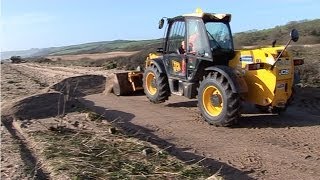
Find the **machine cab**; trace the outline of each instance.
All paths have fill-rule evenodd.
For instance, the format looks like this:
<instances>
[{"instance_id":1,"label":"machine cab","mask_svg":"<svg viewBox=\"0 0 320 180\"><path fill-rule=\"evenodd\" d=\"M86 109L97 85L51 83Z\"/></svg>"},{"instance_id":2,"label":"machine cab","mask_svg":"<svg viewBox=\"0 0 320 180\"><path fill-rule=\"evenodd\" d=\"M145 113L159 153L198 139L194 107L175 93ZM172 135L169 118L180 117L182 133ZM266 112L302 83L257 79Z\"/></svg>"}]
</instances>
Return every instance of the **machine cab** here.
<instances>
[{"instance_id":1,"label":"machine cab","mask_svg":"<svg viewBox=\"0 0 320 180\"><path fill-rule=\"evenodd\" d=\"M229 59L231 59L234 51L232 36L229 23L232 15L226 14L210 14L197 10L197 13L188 14L168 19L168 28L166 33L166 37L163 50L164 57L163 58L166 69L168 73L169 79L178 79L181 81L193 81L200 63L204 61L213 65L220 64L227 64Z\"/></svg>"}]
</instances>

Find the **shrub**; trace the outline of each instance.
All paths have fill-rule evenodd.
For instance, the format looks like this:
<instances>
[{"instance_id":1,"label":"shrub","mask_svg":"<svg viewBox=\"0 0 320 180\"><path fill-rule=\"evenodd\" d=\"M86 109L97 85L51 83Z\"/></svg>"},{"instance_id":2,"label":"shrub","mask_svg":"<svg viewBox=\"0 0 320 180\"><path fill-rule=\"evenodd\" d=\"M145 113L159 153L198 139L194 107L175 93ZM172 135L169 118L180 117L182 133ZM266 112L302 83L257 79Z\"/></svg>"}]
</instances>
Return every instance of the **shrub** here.
<instances>
[{"instance_id":1,"label":"shrub","mask_svg":"<svg viewBox=\"0 0 320 180\"><path fill-rule=\"evenodd\" d=\"M22 60L21 56L11 56L10 60L11 60L12 63L21 63L23 59Z\"/></svg>"}]
</instances>

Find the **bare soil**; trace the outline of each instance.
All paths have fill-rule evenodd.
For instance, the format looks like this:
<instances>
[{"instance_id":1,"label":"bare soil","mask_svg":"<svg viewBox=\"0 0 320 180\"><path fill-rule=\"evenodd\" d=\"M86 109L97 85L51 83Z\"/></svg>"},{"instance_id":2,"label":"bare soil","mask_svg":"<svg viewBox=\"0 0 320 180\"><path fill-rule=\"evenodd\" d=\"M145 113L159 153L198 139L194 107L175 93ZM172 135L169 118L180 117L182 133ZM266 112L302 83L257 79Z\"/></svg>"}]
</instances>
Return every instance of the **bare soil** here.
<instances>
[{"instance_id":1,"label":"bare soil","mask_svg":"<svg viewBox=\"0 0 320 180\"><path fill-rule=\"evenodd\" d=\"M208 170L196 164L188 165L148 142L138 140L120 129L116 129L100 115L92 112L78 102L77 98L92 94L99 94L105 91L109 74L97 75L91 74L87 75L88 71L75 71L69 68L66 73L58 73L62 70L56 67L41 66L34 64L4 64L2 74L3 79L2 92L9 95L12 90L15 94L3 97L3 103L1 109L2 130L1 179L8 179L116 179L190 179L203 179L211 175L215 178L220 176L216 173L210 175ZM19 82L9 83L15 79L19 79L26 84L36 88L31 92L26 92L25 89L14 87L19 86ZM42 79L35 79L31 76L36 73ZM97 67L94 74L102 74ZM34 85L45 83L47 85L39 87ZM24 74L19 73L23 70Z\"/></svg>"},{"instance_id":2,"label":"bare soil","mask_svg":"<svg viewBox=\"0 0 320 180\"><path fill-rule=\"evenodd\" d=\"M194 158L194 155L207 158L209 162L205 165L218 165L223 167L222 172L232 179L247 179L250 177L260 179L316 179L320 176L319 172L320 166L320 143L317 138L320 137L320 119L319 102L320 94L319 90L309 89L311 91L302 94L303 98L296 100L298 104L288 109L287 112L281 115L260 114L254 108L249 105L244 105L242 117L238 125L231 128L224 128L211 126L204 122L198 113L197 105L197 101L189 101L181 97L173 96L165 103L160 105L150 104L145 96L128 97L116 97L112 95L107 96L103 95L92 95L85 97L82 101L88 106L90 106L98 112L104 114L109 118L120 119L119 123L142 134L147 134L156 142L161 142L160 145L169 145L173 146L172 151L179 157L187 161Z\"/></svg>"},{"instance_id":3,"label":"bare soil","mask_svg":"<svg viewBox=\"0 0 320 180\"><path fill-rule=\"evenodd\" d=\"M69 77L90 74L102 75L106 73L99 68L89 68L83 69L80 67L76 68L70 67L62 67L46 66L44 69L42 66L35 64L1 64L1 130L1 179L28 179L46 177L44 172L37 170L39 160L33 152L34 146L30 145L28 140L11 124L12 119L9 119L10 122L4 121L5 119L3 115L14 114L18 116L18 118L41 118L41 113L47 116L54 116L59 115L57 103L60 96L54 93L36 98L36 102L34 98L29 98L33 101L28 101L29 96L49 91L49 86L57 87L61 81ZM28 106L22 109L21 105L24 101ZM26 98L23 102L19 100ZM20 105L16 103L14 102L20 102ZM45 102L44 106L41 105Z\"/></svg>"},{"instance_id":4,"label":"bare soil","mask_svg":"<svg viewBox=\"0 0 320 180\"><path fill-rule=\"evenodd\" d=\"M162 149L166 149L169 153L186 162L202 164L215 172L221 168L222 174L228 179L319 179L320 175L320 120L320 88L297 88L297 97L291 107L282 115L261 114L250 105L244 103L243 114L239 124L230 128L212 127L202 120L198 112L196 100L190 100L177 96L171 96L168 102L156 105L150 103L144 95L117 97L111 94L102 94L106 81L97 81L89 86L79 85L79 81L69 77L81 75L83 80L102 76L108 77L112 72L103 70L99 68L61 67L26 63L24 64L3 64L1 74L1 110L3 115L15 114L18 119L30 119L24 122L25 128L21 128L24 133L29 127L45 128L40 124L30 121L45 118L36 116L42 111L48 112L46 118L52 118L59 109L54 109L59 101L52 103L49 98L56 99L60 94L52 91L61 90L63 98L60 102L65 102L66 92L75 92L78 88L82 90L74 94L81 103L102 115L108 120L131 135L152 143ZM13 135L16 129L2 126L1 178L6 179L27 179L34 176L39 177L45 177L48 169L42 168L38 163L37 155L31 147L29 153L23 155L24 146L30 147L30 141L22 139L18 133ZM20 102L20 106L15 106L18 99L31 95L50 91L50 95L37 95L33 104L26 100ZM21 107L22 102L30 107L26 110L18 108L5 108L9 107ZM74 124L76 120L67 116L66 122L70 125ZM75 101L71 102L66 109L73 111ZM46 103L47 100L52 106L46 108L41 106L41 102ZM84 126L95 129L89 121ZM70 89L65 89L63 84L69 84ZM89 87L94 87L95 91L88 91Z\"/></svg>"}]
</instances>

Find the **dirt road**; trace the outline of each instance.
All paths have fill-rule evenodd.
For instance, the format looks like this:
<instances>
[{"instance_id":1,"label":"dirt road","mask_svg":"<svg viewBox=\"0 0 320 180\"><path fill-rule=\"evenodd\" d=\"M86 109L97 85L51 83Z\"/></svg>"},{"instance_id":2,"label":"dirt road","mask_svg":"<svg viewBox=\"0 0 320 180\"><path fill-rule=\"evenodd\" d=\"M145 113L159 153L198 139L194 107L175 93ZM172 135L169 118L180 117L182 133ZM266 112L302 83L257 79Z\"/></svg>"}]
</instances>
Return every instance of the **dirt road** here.
<instances>
[{"instance_id":1,"label":"dirt road","mask_svg":"<svg viewBox=\"0 0 320 180\"><path fill-rule=\"evenodd\" d=\"M94 108L100 113L105 114L108 119L118 119L128 126L148 135L157 137L157 138L175 146L175 150L180 149L177 155L187 159L186 155L184 151L225 163L226 169L230 166L243 172L248 173L251 177L261 179L316 179L320 177L320 141L317 140L320 136L320 118L319 109L313 114L298 110L298 107L292 107L284 114L280 116L265 114L256 114L252 108L248 107L244 109L245 113L242 118L238 126L231 128L225 128L210 126L206 123L202 121L197 112L196 101L189 101L184 98L176 96L172 96L168 102L160 105L150 104L145 96L125 97L116 97L112 95L107 96L103 95L92 95L84 98L83 103Z\"/></svg>"},{"instance_id":2,"label":"dirt road","mask_svg":"<svg viewBox=\"0 0 320 180\"><path fill-rule=\"evenodd\" d=\"M172 96L166 103L157 105L149 103L146 97L142 95L122 97L111 95L96 94L84 97L80 100L87 106L102 114L109 120L115 122L132 134L167 149L170 153L185 161L202 163L214 169L222 168L222 173L229 179L319 179L320 175L320 97L320 89L298 89L298 97L293 106L289 108L287 112L280 116L265 114L258 114L256 110L249 105L244 105L242 117L238 125L231 128L212 127L202 120L197 109L197 102L193 100L188 100L182 97ZM47 65L31 64L3 65L2 70L6 69L2 74L2 104L17 98L36 93L57 82L71 76L88 74L105 75L111 73L98 68L88 68L58 67ZM2 157L11 153L7 151Z\"/></svg>"}]
</instances>

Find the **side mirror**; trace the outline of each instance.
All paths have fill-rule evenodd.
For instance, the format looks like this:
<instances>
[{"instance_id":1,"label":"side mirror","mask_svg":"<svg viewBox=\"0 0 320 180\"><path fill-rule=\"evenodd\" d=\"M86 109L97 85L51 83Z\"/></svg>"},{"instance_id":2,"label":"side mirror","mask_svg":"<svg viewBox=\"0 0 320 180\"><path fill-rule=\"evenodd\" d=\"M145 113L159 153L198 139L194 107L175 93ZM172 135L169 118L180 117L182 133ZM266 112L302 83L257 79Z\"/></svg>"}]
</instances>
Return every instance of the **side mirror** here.
<instances>
[{"instance_id":1,"label":"side mirror","mask_svg":"<svg viewBox=\"0 0 320 180\"><path fill-rule=\"evenodd\" d=\"M162 18L159 22L159 27L157 28L162 29L164 24L164 19Z\"/></svg>"},{"instance_id":2,"label":"side mirror","mask_svg":"<svg viewBox=\"0 0 320 180\"><path fill-rule=\"evenodd\" d=\"M271 70L273 70L273 69L280 58L285 50L286 50L291 41L297 42L299 38L299 34L297 30L295 29L294 29L290 32L291 40L289 40L284 48L279 54L275 60L274 64L271 66Z\"/></svg>"},{"instance_id":3,"label":"side mirror","mask_svg":"<svg viewBox=\"0 0 320 180\"><path fill-rule=\"evenodd\" d=\"M299 38L299 34L297 30L295 29L293 29L290 34L291 38L292 41L297 42Z\"/></svg>"}]
</instances>

